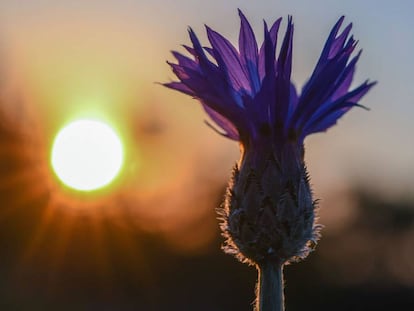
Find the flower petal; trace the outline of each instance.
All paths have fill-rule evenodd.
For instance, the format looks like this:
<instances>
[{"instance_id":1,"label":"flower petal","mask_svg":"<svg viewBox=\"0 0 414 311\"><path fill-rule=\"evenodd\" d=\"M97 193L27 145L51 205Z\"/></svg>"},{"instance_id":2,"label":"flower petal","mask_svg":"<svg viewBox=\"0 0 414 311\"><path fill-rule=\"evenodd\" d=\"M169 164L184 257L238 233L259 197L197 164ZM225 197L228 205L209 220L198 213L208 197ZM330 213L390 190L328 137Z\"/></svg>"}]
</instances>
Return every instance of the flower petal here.
<instances>
[{"instance_id":1,"label":"flower petal","mask_svg":"<svg viewBox=\"0 0 414 311\"><path fill-rule=\"evenodd\" d=\"M330 55L332 45L343 22L345 17L341 16L340 18L334 26L331 31L326 41L323 49L319 59L317 63L316 68L317 68L329 58L329 53Z\"/></svg>"},{"instance_id":2,"label":"flower petal","mask_svg":"<svg viewBox=\"0 0 414 311\"><path fill-rule=\"evenodd\" d=\"M194 70L198 70L198 63L193 60L183 55L178 52L174 51L172 51L173 56L176 58L180 66L190 68Z\"/></svg>"},{"instance_id":3,"label":"flower petal","mask_svg":"<svg viewBox=\"0 0 414 311\"><path fill-rule=\"evenodd\" d=\"M327 58L330 59L336 56L340 51L343 47L352 27L352 23L350 23L341 34L341 35L336 38L332 43L330 47L329 52Z\"/></svg>"},{"instance_id":4,"label":"flower petal","mask_svg":"<svg viewBox=\"0 0 414 311\"><path fill-rule=\"evenodd\" d=\"M276 49L278 32L282 18L278 18L273 24L269 31L266 22L264 22L264 41L262 45L261 46L259 53L259 62L258 60L259 74L260 80L263 80L264 77L266 72L265 57L265 46L268 41L267 45L271 43L271 45L275 51Z\"/></svg>"},{"instance_id":5,"label":"flower petal","mask_svg":"<svg viewBox=\"0 0 414 311\"><path fill-rule=\"evenodd\" d=\"M288 115L290 99L291 82L290 81L292 65L292 50L293 30L293 26L292 19L293 18L289 17L288 24L284 39L279 55L276 68L277 68L277 75L275 83L276 92L275 90L276 97L275 101L271 102L269 106L269 111L271 118L271 123L284 124Z\"/></svg>"},{"instance_id":6,"label":"flower petal","mask_svg":"<svg viewBox=\"0 0 414 311\"><path fill-rule=\"evenodd\" d=\"M241 25L239 37L239 44L240 58L243 66L248 73L249 78L253 94L257 93L260 87L260 83L258 71L258 48L254 33L249 23L243 13L239 9L239 14L241 21Z\"/></svg>"},{"instance_id":7,"label":"flower petal","mask_svg":"<svg viewBox=\"0 0 414 311\"><path fill-rule=\"evenodd\" d=\"M163 85L171 89L173 89L179 91L188 95L193 96L195 95L194 91L189 88L189 87L184 84L180 82L172 82L168 83L163 83Z\"/></svg>"},{"instance_id":8,"label":"flower petal","mask_svg":"<svg viewBox=\"0 0 414 311\"><path fill-rule=\"evenodd\" d=\"M355 72L355 66L361 54L361 50L349 63L342 73L340 79L339 77L336 83L336 89L334 93L332 94L331 99L333 101L344 95L348 92L350 87L353 80L353 76Z\"/></svg>"},{"instance_id":9,"label":"flower petal","mask_svg":"<svg viewBox=\"0 0 414 311\"><path fill-rule=\"evenodd\" d=\"M233 140L239 140L239 135L238 131L233 123L231 122L226 118L214 110L212 109L207 105L203 103L203 107L206 112L213 121L221 128L226 132L224 133L220 133L220 134ZM207 124L211 127L213 126L207 122Z\"/></svg>"},{"instance_id":10,"label":"flower petal","mask_svg":"<svg viewBox=\"0 0 414 311\"><path fill-rule=\"evenodd\" d=\"M364 107L356 103L377 83L373 82L369 83L366 81L358 87L335 101L326 103L319 108L306 123L303 128L302 135L304 136L308 135L317 131L316 129L324 128L319 131L326 130L330 126L334 125L336 120L332 120L335 116L340 117L345 113L351 108L355 106ZM337 113L338 110L344 113Z\"/></svg>"},{"instance_id":11,"label":"flower petal","mask_svg":"<svg viewBox=\"0 0 414 311\"><path fill-rule=\"evenodd\" d=\"M214 54L219 66L225 70L228 76L230 83L236 91L247 90L245 91L251 92L251 87L246 73L241 63L239 58L239 54L232 44L225 38L207 26L206 26L208 38L214 50Z\"/></svg>"}]
</instances>

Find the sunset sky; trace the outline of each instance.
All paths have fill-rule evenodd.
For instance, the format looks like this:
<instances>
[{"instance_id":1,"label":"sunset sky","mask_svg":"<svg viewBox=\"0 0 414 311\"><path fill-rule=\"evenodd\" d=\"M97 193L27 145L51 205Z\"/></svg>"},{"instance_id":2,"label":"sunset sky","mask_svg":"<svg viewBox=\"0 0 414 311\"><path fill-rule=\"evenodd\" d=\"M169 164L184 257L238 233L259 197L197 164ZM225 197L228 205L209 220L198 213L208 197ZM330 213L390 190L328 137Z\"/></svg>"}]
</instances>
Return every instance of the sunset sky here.
<instances>
[{"instance_id":1,"label":"sunset sky","mask_svg":"<svg viewBox=\"0 0 414 311\"><path fill-rule=\"evenodd\" d=\"M173 59L169 51L176 49L182 51L181 44L189 43L187 28L190 24L205 43L204 23L236 42L239 26L236 8L241 8L249 19L260 41L262 37L262 18L270 22L280 16L293 15L295 25L293 79L299 89L309 76L331 27L342 14L354 25L353 32L364 52L358 64L355 85L368 78L380 82L361 102L372 110L368 112L357 108L340 120L339 125L324 134L317 134L306 140L308 166L318 195L329 201L329 194L361 186L393 195L410 191L414 178L414 149L411 138L414 128L411 118L414 112L414 90L411 86L414 49L412 7L411 1L313 1L311 6L308 1L90 1L29 1L24 3L4 0L0 5L0 35L2 62L2 94L6 97L2 109L15 126L26 131L31 140L36 140L44 147L36 152L44 158L48 158L52 142L59 129L75 118L100 118L111 124L122 136L126 150L126 162L120 181L123 189L134 189L134 196L156 195L173 187L180 187L178 202L186 195L184 190L199 174L224 185L233 164L238 158L238 145L218 136L202 123L205 118L197 102L160 86L157 82L171 81L173 75L165 61Z\"/></svg>"},{"instance_id":2,"label":"sunset sky","mask_svg":"<svg viewBox=\"0 0 414 311\"><path fill-rule=\"evenodd\" d=\"M236 8L242 8L261 39L262 19L271 21L277 17L292 14L295 22L294 65L293 79L299 87L310 74L330 28L340 15L346 15L346 21L354 24L353 32L364 52L358 65L356 84L368 78L379 81L377 87L363 100L363 104L371 108L370 113L356 109L326 135L316 135L307 140L308 161L317 186L331 183L331 179L354 179L370 183L375 180L376 186L401 191L413 183L414 148L411 142L414 89L411 87L414 47L412 32L414 25L411 15L413 7L410 1L313 1L311 6L308 1L90 1L29 1L24 3L4 0L0 5L0 25L3 77L12 77L13 90L28 101L44 131L47 142L64 123L79 116L99 114L116 124L131 140L137 131L126 124L133 114L132 126L140 128L142 122L164 122L177 150L187 148L186 153L211 152L211 158L225 157L224 170L237 158L237 146L217 136L202 124L203 116L196 102L161 87L153 82L169 81L173 77L164 61L172 58L168 51L180 48L180 44L189 42L186 29L190 24L204 40L204 23L236 41L239 24ZM200 146L200 137L213 145L214 151ZM15 107L6 107L13 115Z\"/></svg>"},{"instance_id":3,"label":"sunset sky","mask_svg":"<svg viewBox=\"0 0 414 311\"><path fill-rule=\"evenodd\" d=\"M0 0L0 126L1 134L10 140L1 142L0 156L8 173L0 183L0 190L8 205L0 211L0 222L6 223L13 217L17 224L28 215L34 214L32 230L18 251L10 256L14 265L37 267L32 258L43 258L42 247L53 254L50 260L56 263L63 258L65 247L71 243L73 228L78 228L78 244L72 243L73 250L91 241L91 252L102 255L107 251L103 233L107 228L116 242L118 224L123 229L121 246L129 250L135 243L135 229L146 234L160 234L168 244L179 251L201 252L217 238L218 229L213 209L219 204L233 165L239 158L239 146L234 142L219 136L204 124L206 117L197 101L159 85L175 79L166 60L174 61L171 50L185 51L180 44L189 44L187 29L190 25L206 46L205 24L216 30L236 44L240 23L236 8L241 9L249 20L260 43L262 39L263 19L270 23L280 16L284 18L281 30L285 29L287 16L292 14L295 28L293 51L293 80L299 90L311 74L331 28L341 15L346 15L345 23L353 23L352 33L359 42L358 47L363 49L354 80L355 87L367 79L379 82L360 102L371 111L355 108L326 133L313 135L305 140L306 159L316 197L321 199L321 219L333 232L341 226L352 212L352 198L348 195L359 188L391 198L404 197L413 198L414 170L414 88L412 84L414 65L414 2L407 0L384 1L332 0L257 0L198 1L182 0L73 0L69 1L41 0L22 1ZM53 141L59 130L70 122L80 118L96 118L106 122L119 134L124 146L125 160L121 172L114 182L103 190L88 194L81 194L62 185L52 171L50 156ZM11 236L18 239L17 231L11 224ZM414 272L406 281L414 285ZM93 232L83 240L83 232ZM406 258L412 258L412 251L407 251ZM8 162L17 164L8 170ZM103 260L97 264L112 266ZM133 260L140 260L141 252Z\"/></svg>"}]
</instances>

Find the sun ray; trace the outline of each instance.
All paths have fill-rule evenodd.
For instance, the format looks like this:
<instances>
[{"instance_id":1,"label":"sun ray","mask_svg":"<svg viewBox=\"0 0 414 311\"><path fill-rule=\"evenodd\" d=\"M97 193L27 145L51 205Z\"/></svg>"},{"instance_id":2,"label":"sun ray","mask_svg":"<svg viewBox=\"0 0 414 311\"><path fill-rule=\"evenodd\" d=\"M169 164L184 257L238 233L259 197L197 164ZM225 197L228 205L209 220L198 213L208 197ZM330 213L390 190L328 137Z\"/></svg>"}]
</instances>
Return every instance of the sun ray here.
<instances>
[{"instance_id":1,"label":"sun ray","mask_svg":"<svg viewBox=\"0 0 414 311\"><path fill-rule=\"evenodd\" d=\"M54 219L56 219L56 212L57 212L56 208L50 200L45 208L34 232L32 237L26 246L25 250L20 259L18 266L25 266L31 260L38 250L42 243L44 243L46 236L48 235Z\"/></svg>"},{"instance_id":2,"label":"sun ray","mask_svg":"<svg viewBox=\"0 0 414 311\"><path fill-rule=\"evenodd\" d=\"M61 267L65 264L65 260L71 260L65 256L67 252L69 242L73 232L77 220L75 215L68 215L59 221L59 225L54 227L54 232L55 236L50 247L49 270L48 280L49 282L48 286L46 289L49 294L53 293L55 285L59 276Z\"/></svg>"},{"instance_id":3,"label":"sun ray","mask_svg":"<svg viewBox=\"0 0 414 311\"><path fill-rule=\"evenodd\" d=\"M97 267L97 271L100 277L104 279L110 279L112 274L111 264L108 252L107 250L106 239L105 237L107 233L105 226L105 222L102 215L102 211L98 211L93 219L89 219L89 228L91 231L90 240L91 238L91 250L94 256Z\"/></svg>"}]
</instances>

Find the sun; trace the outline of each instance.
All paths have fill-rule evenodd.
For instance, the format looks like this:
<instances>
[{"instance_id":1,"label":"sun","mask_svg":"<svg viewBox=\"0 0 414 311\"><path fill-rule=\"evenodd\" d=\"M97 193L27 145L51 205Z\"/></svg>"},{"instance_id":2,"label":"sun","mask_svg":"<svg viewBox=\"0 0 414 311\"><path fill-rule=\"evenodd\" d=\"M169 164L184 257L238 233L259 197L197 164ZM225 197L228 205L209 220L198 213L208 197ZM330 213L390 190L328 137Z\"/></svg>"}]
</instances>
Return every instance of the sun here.
<instances>
[{"instance_id":1,"label":"sun","mask_svg":"<svg viewBox=\"0 0 414 311\"><path fill-rule=\"evenodd\" d=\"M124 157L122 144L120 139L113 129L102 121L84 119L75 121L66 126L59 131L53 143L51 155L51 165L58 178L66 185L71 188L81 191L92 191L103 187L109 184L119 173L122 166Z\"/></svg>"}]
</instances>

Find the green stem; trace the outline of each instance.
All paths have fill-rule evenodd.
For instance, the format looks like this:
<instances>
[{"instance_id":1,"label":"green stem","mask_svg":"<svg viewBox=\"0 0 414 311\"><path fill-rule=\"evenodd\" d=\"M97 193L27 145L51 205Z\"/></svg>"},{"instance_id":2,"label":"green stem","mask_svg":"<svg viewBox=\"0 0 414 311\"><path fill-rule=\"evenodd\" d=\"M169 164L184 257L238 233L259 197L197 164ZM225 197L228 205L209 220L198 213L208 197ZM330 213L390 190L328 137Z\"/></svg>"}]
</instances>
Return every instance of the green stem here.
<instances>
[{"instance_id":1,"label":"green stem","mask_svg":"<svg viewBox=\"0 0 414 311\"><path fill-rule=\"evenodd\" d=\"M267 262L261 264L257 266L258 272L257 296L256 307L256 311L284 311L284 295L283 290L284 286L283 275L283 265Z\"/></svg>"}]
</instances>

